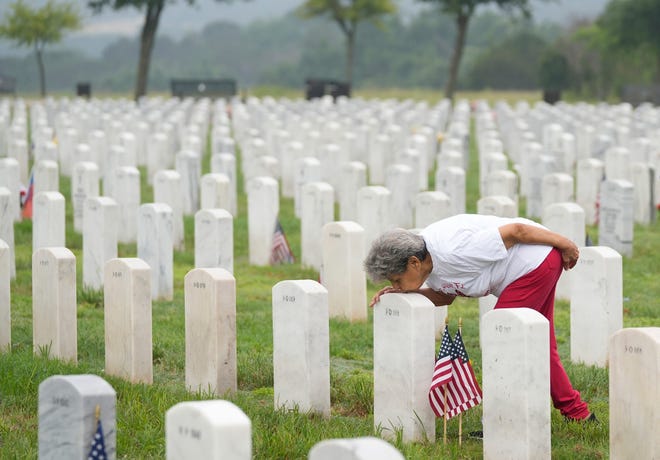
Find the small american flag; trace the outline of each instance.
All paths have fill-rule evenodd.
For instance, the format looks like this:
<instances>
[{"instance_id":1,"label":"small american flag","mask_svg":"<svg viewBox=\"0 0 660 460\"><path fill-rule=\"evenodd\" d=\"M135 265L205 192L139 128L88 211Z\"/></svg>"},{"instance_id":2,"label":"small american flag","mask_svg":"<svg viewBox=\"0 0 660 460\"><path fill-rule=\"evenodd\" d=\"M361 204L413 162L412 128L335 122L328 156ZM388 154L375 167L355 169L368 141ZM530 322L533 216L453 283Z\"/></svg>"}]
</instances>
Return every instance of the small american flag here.
<instances>
[{"instance_id":1,"label":"small american flag","mask_svg":"<svg viewBox=\"0 0 660 460\"><path fill-rule=\"evenodd\" d=\"M23 197L21 197L22 217L28 219L32 218L33 201L34 193L34 170L32 170L27 188Z\"/></svg>"},{"instance_id":2,"label":"small american flag","mask_svg":"<svg viewBox=\"0 0 660 460\"><path fill-rule=\"evenodd\" d=\"M97 420L97 428L91 443L91 447L88 456L88 460L103 460L107 458L105 447L104 437L103 432L102 426L100 418L100 409L98 405L96 410L97 414L96 418Z\"/></svg>"},{"instance_id":3,"label":"small american flag","mask_svg":"<svg viewBox=\"0 0 660 460\"><path fill-rule=\"evenodd\" d=\"M440 350L437 357L431 385L429 392L429 399L432 409L438 418L444 414L444 400L443 391L446 385L453 379L452 368L452 362L453 344L448 326L446 324L442 339Z\"/></svg>"},{"instance_id":4,"label":"small american flag","mask_svg":"<svg viewBox=\"0 0 660 460\"><path fill-rule=\"evenodd\" d=\"M270 260L270 265L283 264L291 264L295 262L295 258L292 252L281 225L278 218L276 219Z\"/></svg>"},{"instance_id":5,"label":"small american flag","mask_svg":"<svg viewBox=\"0 0 660 460\"><path fill-rule=\"evenodd\" d=\"M440 417L447 413L447 418L451 418L479 404L482 400L482 392L477 381L463 342L460 329L455 336L451 350L451 378L444 378L447 382L442 389L435 392L436 405L430 395L432 409L433 409L436 416ZM444 397L446 393L446 408ZM445 333L449 334L446 328Z\"/></svg>"}]
</instances>

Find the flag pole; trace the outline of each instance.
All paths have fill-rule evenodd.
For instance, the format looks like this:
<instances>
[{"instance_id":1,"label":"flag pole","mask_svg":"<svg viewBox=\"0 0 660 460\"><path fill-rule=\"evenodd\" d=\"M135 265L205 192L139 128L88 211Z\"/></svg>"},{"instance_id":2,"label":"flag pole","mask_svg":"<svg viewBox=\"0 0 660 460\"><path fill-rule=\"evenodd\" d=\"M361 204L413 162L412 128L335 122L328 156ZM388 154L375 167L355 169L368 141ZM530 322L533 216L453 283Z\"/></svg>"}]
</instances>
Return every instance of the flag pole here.
<instances>
[{"instance_id":1,"label":"flag pole","mask_svg":"<svg viewBox=\"0 0 660 460\"><path fill-rule=\"evenodd\" d=\"M444 408L443 423L443 442L445 446L447 443L447 422L448 418L447 407L447 388L448 387L444 386L443 395L443 404Z\"/></svg>"},{"instance_id":2,"label":"flag pole","mask_svg":"<svg viewBox=\"0 0 660 460\"><path fill-rule=\"evenodd\" d=\"M447 407L447 385L443 385L443 406L444 410L443 419L443 442L445 446L447 443L447 422L448 418ZM445 318L445 327L449 323L448 314Z\"/></svg>"},{"instance_id":3,"label":"flag pole","mask_svg":"<svg viewBox=\"0 0 660 460\"><path fill-rule=\"evenodd\" d=\"M101 412L100 406L98 403L95 408L95 424L99 424L98 423L100 416L100 410Z\"/></svg>"},{"instance_id":4,"label":"flag pole","mask_svg":"<svg viewBox=\"0 0 660 460\"><path fill-rule=\"evenodd\" d=\"M458 441L459 447L462 445L462 412L460 412L459 415L459 443ZM459 317L458 328L459 334L463 335L462 334L462 319L463 318Z\"/></svg>"}]
</instances>

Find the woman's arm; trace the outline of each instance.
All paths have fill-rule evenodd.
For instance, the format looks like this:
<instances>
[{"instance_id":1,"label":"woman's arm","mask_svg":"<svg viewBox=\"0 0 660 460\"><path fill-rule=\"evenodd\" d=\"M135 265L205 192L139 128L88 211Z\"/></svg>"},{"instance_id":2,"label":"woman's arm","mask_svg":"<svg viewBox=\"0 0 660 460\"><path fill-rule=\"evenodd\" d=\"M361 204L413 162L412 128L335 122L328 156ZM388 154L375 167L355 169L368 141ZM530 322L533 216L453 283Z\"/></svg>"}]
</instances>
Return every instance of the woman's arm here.
<instances>
[{"instance_id":1,"label":"woman's arm","mask_svg":"<svg viewBox=\"0 0 660 460\"><path fill-rule=\"evenodd\" d=\"M561 251L564 269L567 270L574 267L579 257L579 251L577 246L569 239L559 234L537 226L520 223L512 223L499 227L500 234L507 250L515 244L541 244L555 247Z\"/></svg>"},{"instance_id":2,"label":"woman's arm","mask_svg":"<svg viewBox=\"0 0 660 460\"><path fill-rule=\"evenodd\" d=\"M383 288L375 294L368 307L373 307L380 299L383 294L392 293L418 293L423 295L429 299L435 306L440 306L449 305L452 303L456 296L447 294L428 288L422 288L412 291L406 291L388 286Z\"/></svg>"}]
</instances>

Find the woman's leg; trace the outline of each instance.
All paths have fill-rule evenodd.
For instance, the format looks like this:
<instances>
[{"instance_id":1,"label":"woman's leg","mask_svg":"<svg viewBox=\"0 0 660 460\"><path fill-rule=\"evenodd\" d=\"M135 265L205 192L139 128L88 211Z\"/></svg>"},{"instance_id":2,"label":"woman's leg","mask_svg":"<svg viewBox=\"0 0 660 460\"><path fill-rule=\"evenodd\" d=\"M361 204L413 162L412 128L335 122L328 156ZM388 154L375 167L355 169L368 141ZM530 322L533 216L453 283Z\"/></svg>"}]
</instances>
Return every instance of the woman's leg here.
<instances>
[{"instance_id":1,"label":"woman's leg","mask_svg":"<svg viewBox=\"0 0 660 460\"><path fill-rule=\"evenodd\" d=\"M561 254L557 249L553 249L543 263L533 271L515 281L505 288L499 298L495 308L518 308L525 307L534 309L543 315L549 322L550 358L550 387L553 404L563 415L572 419L583 419L588 417L590 413L586 403L581 400L579 392L574 389L563 367L558 353L554 328L554 300L556 284L562 272L562 265Z\"/></svg>"}]
</instances>

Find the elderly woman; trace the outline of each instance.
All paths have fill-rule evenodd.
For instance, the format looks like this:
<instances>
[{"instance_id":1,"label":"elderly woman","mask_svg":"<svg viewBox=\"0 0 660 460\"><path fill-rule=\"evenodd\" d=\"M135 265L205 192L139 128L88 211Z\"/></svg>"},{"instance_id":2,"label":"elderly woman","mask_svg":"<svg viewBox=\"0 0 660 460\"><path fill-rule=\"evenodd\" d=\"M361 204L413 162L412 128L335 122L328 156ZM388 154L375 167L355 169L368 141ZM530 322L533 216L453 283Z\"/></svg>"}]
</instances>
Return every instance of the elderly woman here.
<instances>
[{"instance_id":1,"label":"elderly woman","mask_svg":"<svg viewBox=\"0 0 660 460\"><path fill-rule=\"evenodd\" d=\"M549 320L550 332L550 385L553 404L569 421L597 420L582 400L578 391L573 388L559 358L553 324L555 287L562 271L574 267L579 257L578 248L572 241L530 220L519 218L513 219L482 215L457 215L442 220L428 226L418 234L402 229L388 231L375 240L364 263L365 271L373 282L388 280L392 285L379 290L372 300L370 306L376 305L382 294L396 292L414 292L422 294L438 306L451 304L456 296L479 297L491 294L499 297L495 308L533 308Z\"/></svg>"}]
</instances>

